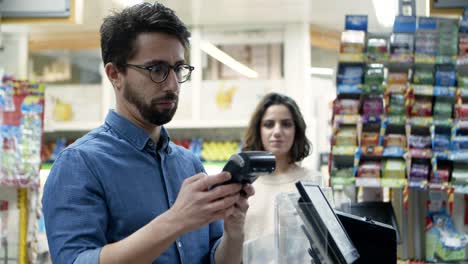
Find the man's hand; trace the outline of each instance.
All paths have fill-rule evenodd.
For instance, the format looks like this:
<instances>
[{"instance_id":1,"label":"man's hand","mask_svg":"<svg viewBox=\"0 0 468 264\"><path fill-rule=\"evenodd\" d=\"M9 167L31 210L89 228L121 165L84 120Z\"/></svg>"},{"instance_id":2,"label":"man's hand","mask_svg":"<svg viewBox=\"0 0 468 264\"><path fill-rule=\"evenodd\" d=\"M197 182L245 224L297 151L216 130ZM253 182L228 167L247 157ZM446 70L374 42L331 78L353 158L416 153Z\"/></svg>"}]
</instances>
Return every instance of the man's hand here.
<instances>
[{"instance_id":1,"label":"man's hand","mask_svg":"<svg viewBox=\"0 0 468 264\"><path fill-rule=\"evenodd\" d=\"M244 231L243 233L244 227L245 218L248 208L249 208L248 199L250 196L254 195L254 189L252 185L246 184L243 188L240 196L237 202L230 209L226 210L226 214L224 218L224 229L225 235L229 236L232 239L244 239Z\"/></svg>"},{"instance_id":2,"label":"man's hand","mask_svg":"<svg viewBox=\"0 0 468 264\"><path fill-rule=\"evenodd\" d=\"M249 183L243 187L242 193L232 207L226 210L224 220L224 234L215 254L215 259L216 263L231 263L236 264L241 263L243 253L244 227L245 217L249 206L247 199L254 194L254 189Z\"/></svg>"},{"instance_id":3,"label":"man's hand","mask_svg":"<svg viewBox=\"0 0 468 264\"><path fill-rule=\"evenodd\" d=\"M182 228L182 234L199 228L212 222L219 219L225 218L232 215L233 221L239 217L238 211L243 211L247 210L248 206L246 202L246 198L240 198L241 184L236 184L220 185L215 188L209 189L214 185L222 183L232 178L228 172L223 172L212 176L201 173L186 179L183 183L174 205L170 208L168 212L173 220L181 224ZM242 219L242 227L244 216L240 216ZM233 222L231 225L235 225Z\"/></svg>"}]
</instances>

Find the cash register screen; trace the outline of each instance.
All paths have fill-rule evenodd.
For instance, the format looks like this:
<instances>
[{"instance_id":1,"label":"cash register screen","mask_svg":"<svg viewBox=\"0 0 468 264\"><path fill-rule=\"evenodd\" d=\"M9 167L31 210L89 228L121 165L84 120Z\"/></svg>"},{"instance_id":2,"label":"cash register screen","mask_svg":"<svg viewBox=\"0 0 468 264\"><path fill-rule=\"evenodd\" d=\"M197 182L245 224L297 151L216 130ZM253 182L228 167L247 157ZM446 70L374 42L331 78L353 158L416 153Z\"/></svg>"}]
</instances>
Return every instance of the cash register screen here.
<instances>
[{"instance_id":1,"label":"cash register screen","mask_svg":"<svg viewBox=\"0 0 468 264\"><path fill-rule=\"evenodd\" d=\"M344 229L341 223L335 214L332 208L318 185L303 183L304 182L299 182L295 185L302 185L305 192L301 192L300 187L298 186L303 201L312 204L315 210L310 210L315 219L318 215L321 220L320 222L324 225L329 235L335 243L337 248L341 253L346 263L352 263L360 256ZM312 218L311 221L315 221Z\"/></svg>"}]
</instances>

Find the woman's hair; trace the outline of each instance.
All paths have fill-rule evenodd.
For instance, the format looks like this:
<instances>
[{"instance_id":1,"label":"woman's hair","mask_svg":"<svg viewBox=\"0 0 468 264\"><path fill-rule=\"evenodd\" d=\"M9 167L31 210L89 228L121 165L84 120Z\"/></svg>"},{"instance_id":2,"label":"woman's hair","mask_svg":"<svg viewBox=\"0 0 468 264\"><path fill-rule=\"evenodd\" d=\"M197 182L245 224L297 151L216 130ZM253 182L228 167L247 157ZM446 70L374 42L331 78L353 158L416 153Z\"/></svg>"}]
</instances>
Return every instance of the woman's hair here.
<instances>
[{"instance_id":1,"label":"woman's hair","mask_svg":"<svg viewBox=\"0 0 468 264\"><path fill-rule=\"evenodd\" d=\"M311 144L305 135L306 125L304 119L296 102L290 97L276 93L269 93L263 97L257 106L250 120L245 136L245 140L243 150L264 150L261 138L261 121L266 111L270 106L277 105L283 105L288 108L292 116L295 127L295 132L293 144L289 152L290 162L294 162L301 161L310 154Z\"/></svg>"},{"instance_id":2,"label":"woman's hair","mask_svg":"<svg viewBox=\"0 0 468 264\"><path fill-rule=\"evenodd\" d=\"M101 41L101 52L104 65L110 62L116 65L119 70L125 70L125 66L127 62L135 53L135 41L139 34L144 33L150 33L155 32L168 34L177 38L182 43L183 47L188 49L190 33L185 25L176 15L172 10L159 3L143 3L126 8L120 12L116 12L111 15L106 17L103 22L100 29Z\"/></svg>"}]
</instances>

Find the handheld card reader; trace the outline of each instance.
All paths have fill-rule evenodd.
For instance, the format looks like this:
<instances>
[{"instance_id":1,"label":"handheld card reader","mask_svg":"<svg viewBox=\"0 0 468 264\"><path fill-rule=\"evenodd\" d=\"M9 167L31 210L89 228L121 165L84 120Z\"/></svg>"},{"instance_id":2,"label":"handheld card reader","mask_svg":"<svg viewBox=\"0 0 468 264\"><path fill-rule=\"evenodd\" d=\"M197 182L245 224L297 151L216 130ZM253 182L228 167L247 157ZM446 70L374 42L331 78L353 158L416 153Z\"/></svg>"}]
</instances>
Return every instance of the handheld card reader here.
<instances>
[{"instance_id":1,"label":"handheld card reader","mask_svg":"<svg viewBox=\"0 0 468 264\"><path fill-rule=\"evenodd\" d=\"M271 173L275 170L275 156L271 152L263 151L244 151L231 156L226 164L223 169L223 171L228 171L232 175L231 179L221 184L239 183L244 184L248 183L251 184L257 179L259 175Z\"/></svg>"}]
</instances>

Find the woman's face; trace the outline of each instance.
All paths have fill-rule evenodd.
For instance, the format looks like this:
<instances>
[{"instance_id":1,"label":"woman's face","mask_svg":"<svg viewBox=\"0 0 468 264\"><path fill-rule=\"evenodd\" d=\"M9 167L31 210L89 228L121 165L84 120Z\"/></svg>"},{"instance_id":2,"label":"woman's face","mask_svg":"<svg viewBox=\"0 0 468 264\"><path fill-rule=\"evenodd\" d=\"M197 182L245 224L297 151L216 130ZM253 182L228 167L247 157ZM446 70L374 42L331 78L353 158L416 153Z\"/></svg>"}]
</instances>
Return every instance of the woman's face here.
<instances>
[{"instance_id":1,"label":"woman's face","mask_svg":"<svg viewBox=\"0 0 468 264\"><path fill-rule=\"evenodd\" d=\"M262 143L265 150L273 153L277 158L288 158L289 152L294 142L295 126L292 115L288 108L284 105L272 105L266 110L261 122L261 129L260 131Z\"/></svg>"}]
</instances>

